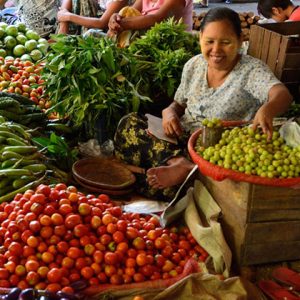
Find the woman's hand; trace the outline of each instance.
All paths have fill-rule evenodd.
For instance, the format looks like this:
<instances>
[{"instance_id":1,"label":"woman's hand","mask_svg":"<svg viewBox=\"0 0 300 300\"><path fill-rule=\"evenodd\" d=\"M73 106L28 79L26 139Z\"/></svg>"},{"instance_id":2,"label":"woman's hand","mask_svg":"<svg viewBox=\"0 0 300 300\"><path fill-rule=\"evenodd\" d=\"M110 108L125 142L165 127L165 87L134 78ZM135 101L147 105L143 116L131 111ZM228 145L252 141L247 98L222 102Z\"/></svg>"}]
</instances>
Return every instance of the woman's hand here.
<instances>
[{"instance_id":1,"label":"woman's hand","mask_svg":"<svg viewBox=\"0 0 300 300\"><path fill-rule=\"evenodd\" d=\"M122 18L119 14L115 13L110 17L110 19L108 25L110 31L117 33L121 31L122 31L122 26L121 28L120 22Z\"/></svg>"},{"instance_id":2,"label":"woman's hand","mask_svg":"<svg viewBox=\"0 0 300 300\"><path fill-rule=\"evenodd\" d=\"M282 84L275 84L269 91L268 97L268 101L260 107L255 116L252 127L254 130L260 125L264 133L267 134L269 141L272 137L273 123L273 118L284 113L286 111L287 111L293 100L291 95L286 87Z\"/></svg>"},{"instance_id":3,"label":"woman's hand","mask_svg":"<svg viewBox=\"0 0 300 300\"><path fill-rule=\"evenodd\" d=\"M70 16L73 14L71 13L66 9L64 8L60 8L60 9L57 14L58 21L61 22L69 22L70 20Z\"/></svg>"},{"instance_id":4,"label":"woman's hand","mask_svg":"<svg viewBox=\"0 0 300 300\"><path fill-rule=\"evenodd\" d=\"M272 137L273 127L273 117L268 109L267 105L262 105L258 111L257 112L254 118L253 124L252 126L253 130L256 130L259 125L262 129L263 133L267 134L267 136L269 141Z\"/></svg>"},{"instance_id":5,"label":"woman's hand","mask_svg":"<svg viewBox=\"0 0 300 300\"><path fill-rule=\"evenodd\" d=\"M172 137L176 137L180 136L183 132L182 126L181 126L179 117L174 110L170 108L166 108L162 113L163 118L162 119L162 124L164 131L166 135Z\"/></svg>"}]
</instances>

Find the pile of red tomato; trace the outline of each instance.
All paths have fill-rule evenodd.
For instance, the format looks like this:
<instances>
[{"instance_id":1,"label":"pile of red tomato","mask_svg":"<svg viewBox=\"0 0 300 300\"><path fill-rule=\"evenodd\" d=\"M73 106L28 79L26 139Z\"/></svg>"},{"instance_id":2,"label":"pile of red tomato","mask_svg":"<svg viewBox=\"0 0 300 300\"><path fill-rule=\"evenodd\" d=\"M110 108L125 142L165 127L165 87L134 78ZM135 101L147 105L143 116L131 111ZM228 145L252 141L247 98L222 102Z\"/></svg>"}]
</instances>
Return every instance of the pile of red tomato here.
<instances>
[{"instance_id":1,"label":"pile of red tomato","mask_svg":"<svg viewBox=\"0 0 300 300\"><path fill-rule=\"evenodd\" d=\"M6 60L2 57L0 57L0 91L19 94L29 98L43 109L46 108L46 109L50 107L50 101L44 97L44 91L42 86L36 86L43 83L43 81L40 77L41 67L29 61L23 61L19 58Z\"/></svg>"},{"instance_id":2,"label":"pile of red tomato","mask_svg":"<svg viewBox=\"0 0 300 300\"><path fill-rule=\"evenodd\" d=\"M46 185L40 185L35 191L29 190L22 194L17 194L12 202L0 204L0 272L0 287L11 287L16 286L22 289L31 287L41 290L73 292L71 287L72 283L84 280L90 285L98 285L104 283L119 284L175 277L182 272L185 264L191 256L204 262L208 254L195 241L187 227L173 227L165 229L160 227L158 219L152 216L142 216L136 213L124 213L120 206L115 205L106 194L102 194L97 197L93 195L86 195L77 191L76 187L66 185L61 183L52 188Z\"/></svg>"}]
</instances>

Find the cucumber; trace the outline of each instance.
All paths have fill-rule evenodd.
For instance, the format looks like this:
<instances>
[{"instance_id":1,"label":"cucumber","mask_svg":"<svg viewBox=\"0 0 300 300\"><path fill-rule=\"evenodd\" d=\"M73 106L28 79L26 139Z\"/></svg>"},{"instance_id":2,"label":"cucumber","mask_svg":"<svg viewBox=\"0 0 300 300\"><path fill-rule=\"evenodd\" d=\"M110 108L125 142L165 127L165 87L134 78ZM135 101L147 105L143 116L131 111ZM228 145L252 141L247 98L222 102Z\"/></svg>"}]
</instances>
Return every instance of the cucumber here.
<instances>
[{"instance_id":1,"label":"cucumber","mask_svg":"<svg viewBox=\"0 0 300 300\"><path fill-rule=\"evenodd\" d=\"M2 154L1 158L3 159L1 160L5 160L13 158L17 158L19 159L23 157L21 154L11 151L4 151Z\"/></svg>"},{"instance_id":2,"label":"cucumber","mask_svg":"<svg viewBox=\"0 0 300 300\"><path fill-rule=\"evenodd\" d=\"M28 165L23 167L23 169L28 170L29 170L35 173L40 172L45 172L47 169L46 165L42 164L31 164L33 165Z\"/></svg>"},{"instance_id":3,"label":"cucumber","mask_svg":"<svg viewBox=\"0 0 300 300\"><path fill-rule=\"evenodd\" d=\"M35 177L27 176L27 179L22 179L20 178L16 179L12 182L12 186L14 189L18 189L22 187L28 183L34 181L36 178Z\"/></svg>"},{"instance_id":4,"label":"cucumber","mask_svg":"<svg viewBox=\"0 0 300 300\"><path fill-rule=\"evenodd\" d=\"M4 125L10 129L11 130L12 130L20 136L27 140L31 139L31 137L30 133L26 132L26 130L19 124L8 122L7 122L2 125ZM1 124L0 127L1 129Z\"/></svg>"},{"instance_id":5,"label":"cucumber","mask_svg":"<svg viewBox=\"0 0 300 300\"><path fill-rule=\"evenodd\" d=\"M20 121L20 116L17 114L12 112L1 110L0 111L0 116L2 116L9 120L15 121L18 122Z\"/></svg>"},{"instance_id":6,"label":"cucumber","mask_svg":"<svg viewBox=\"0 0 300 300\"><path fill-rule=\"evenodd\" d=\"M1 98L5 97L12 98L18 101L23 104L32 105L34 104L33 101L28 98L21 95L12 93L0 92L0 101L1 99Z\"/></svg>"},{"instance_id":7,"label":"cucumber","mask_svg":"<svg viewBox=\"0 0 300 300\"><path fill-rule=\"evenodd\" d=\"M7 146L3 148L3 155L4 153L4 152L9 151L21 154L31 154L38 151L38 148L34 146Z\"/></svg>"},{"instance_id":8,"label":"cucumber","mask_svg":"<svg viewBox=\"0 0 300 300\"><path fill-rule=\"evenodd\" d=\"M31 189L37 186L44 181L45 175L40 178L32 182L31 182L20 188L5 194L5 195L0 197L0 203L7 201L12 200L15 195L19 193L24 193L26 190Z\"/></svg>"},{"instance_id":9,"label":"cucumber","mask_svg":"<svg viewBox=\"0 0 300 300\"><path fill-rule=\"evenodd\" d=\"M24 169L7 169L3 170L0 170L0 178L1 176L3 177L18 176L29 175L27 176L32 175L32 172L30 170Z\"/></svg>"},{"instance_id":10,"label":"cucumber","mask_svg":"<svg viewBox=\"0 0 300 300\"><path fill-rule=\"evenodd\" d=\"M24 125L28 125L35 122L39 121L44 123L46 121L46 117L44 113L40 112L42 113L34 113L23 115L21 119L20 118L20 123Z\"/></svg>"},{"instance_id":11,"label":"cucumber","mask_svg":"<svg viewBox=\"0 0 300 300\"><path fill-rule=\"evenodd\" d=\"M12 138L21 142L25 143L25 145L28 145L27 141L23 139L23 138L18 135L8 131L0 131L0 136L8 138Z\"/></svg>"},{"instance_id":12,"label":"cucumber","mask_svg":"<svg viewBox=\"0 0 300 300\"><path fill-rule=\"evenodd\" d=\"M7 160L6 160L2 162L1 167L2 169L6 169L12 167L16 162L20 160L21 159L16 158L12 158Z\"/></svg>"},{"instance_id":13,"label":"cucumber","mask_svg":"<svg viewBox=\"0 0 300 300\"><path fill-rule=\"evenodd\" d=\"M9 108L13 107L18 109L20 108L20 104L19 101L16 100L10 97L3 97L1 98L0 99L0 109L4 109L7 110Z\"/></svg>"},{"instance_id":14,"label":"cucumber","mask_svg":"<svg viewBox=\"0 0 300 300\"><path fill-rule=\"evenodd\" d=\"M13 146L26 146L29 144L18 139L12 138L7 138L7 144Z\"/></svg>"}]
</instances>

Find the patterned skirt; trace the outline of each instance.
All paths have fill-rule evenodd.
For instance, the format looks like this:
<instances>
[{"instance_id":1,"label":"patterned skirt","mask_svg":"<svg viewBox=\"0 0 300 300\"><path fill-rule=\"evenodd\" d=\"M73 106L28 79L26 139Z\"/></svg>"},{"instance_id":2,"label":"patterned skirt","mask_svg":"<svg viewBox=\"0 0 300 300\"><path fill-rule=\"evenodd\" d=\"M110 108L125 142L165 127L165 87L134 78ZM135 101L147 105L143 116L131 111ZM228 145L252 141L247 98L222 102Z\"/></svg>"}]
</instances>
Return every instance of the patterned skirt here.
<instances>
[{"instance_id":1,"label":"patterned skirt","mask_svg":"<svg viewBox=\"0 0 300 300\"><path fill-rule=\"evenodd\" d=\"M122 118L119 123L114 138L115 156L122 161L132 165L138 166L147 170L147 169L164 165L171 157L182 156L188 157L187 150L187 137L182 138L177 145L159 139L151 135L147 131L147 119L145 116L135 113L131 113ZM154 199L165 201L170 201L175 195L179 187L179 186L163 189L154 189L148 185L145 174L136 174L137 178L137 192L147 197Z\"/></svg>"}]
</instances>

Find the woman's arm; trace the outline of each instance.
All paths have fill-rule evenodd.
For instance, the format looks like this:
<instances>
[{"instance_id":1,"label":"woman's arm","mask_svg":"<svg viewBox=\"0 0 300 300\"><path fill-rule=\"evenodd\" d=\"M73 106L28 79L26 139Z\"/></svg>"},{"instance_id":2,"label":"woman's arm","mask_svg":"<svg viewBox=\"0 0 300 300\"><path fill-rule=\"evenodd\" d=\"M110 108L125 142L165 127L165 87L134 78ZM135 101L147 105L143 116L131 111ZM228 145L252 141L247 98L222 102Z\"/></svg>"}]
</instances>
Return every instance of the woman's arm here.
<instances>
[{"instance_id":1,"label":"woman's arm","mask_svg":"<svg viewBox=\"0 0 300 300\"><path fill-rule=\"evenodd\" d=\"M123 30L132 29L134 30L147 29L154 25L154 24L162 21L167 18L170 14L171 11L177 10L181 8L183 9L185 6L185 0L166 0L164 3L156 13L142 16L123 18L119 21L119 24L122 29ZM133 6L136 8L139 7L140 3L137 3L137 7Z\"/></svg>"},{"instance_id":2,"label":"woman's arm","mask_svg":"<svg viewBox=\"0 0 300 300\"><path fill-rule=\"evenodd\" d=\"M83 26L87 28L93 28L106 29L108 25L108 22L112 14L119 11L119 10L127 4L127 0L122 0L120 1L113 1L108 4L107 8L101 18L89 17L82 16L71 13L69 11L63 10L59 11L58 14L58 20L61 22L71 22L78 25Z\"/></svg>"},{"instance_id":3,"label":"woman's arm","mask_svg":"<svg viewBox=\"0 0 300 300\"><path fill-rule=\"evenodd\" d=\"M260 107L255 116L253 123L253 128L254 130L260 125L263 131L263 132L267 134L269 139L272 137L272 131L273 125L272 127L273 118L287 111L293 100L291 95L286 87L282 84L277 84L269 90L268 97L268 101Z\"/></svg>"},{"instance_id":4,"label":"woman's arm","mask_svg":"<svg viewBox=\"0 0 300 300\"><path fill-rule=\"evenodd\" d=\"M173 101L167 108L162 111L162 123L164 130L165 134L168 136L180 136L183 132L182 125L181 127L180 121L180 117L184 114L185 108L175 101Z\"/></svg>"},{"instance_id":5,"label":"woman's arm","mask_svg":"<svg viewBox=\"0 0 300 300\"><path fill-rule=\"evenodd\" d=\"M59 11L57 15L59 23L59 29L58 33L61 34L68 34L69 32L69 26L68 22L62 21L59 20L59 15L60 11ZM68 12L72 11L72 0L62 0L62 1L61 5L60 10L65 11L69 11Z\"/></svg>"}]
</instances>

